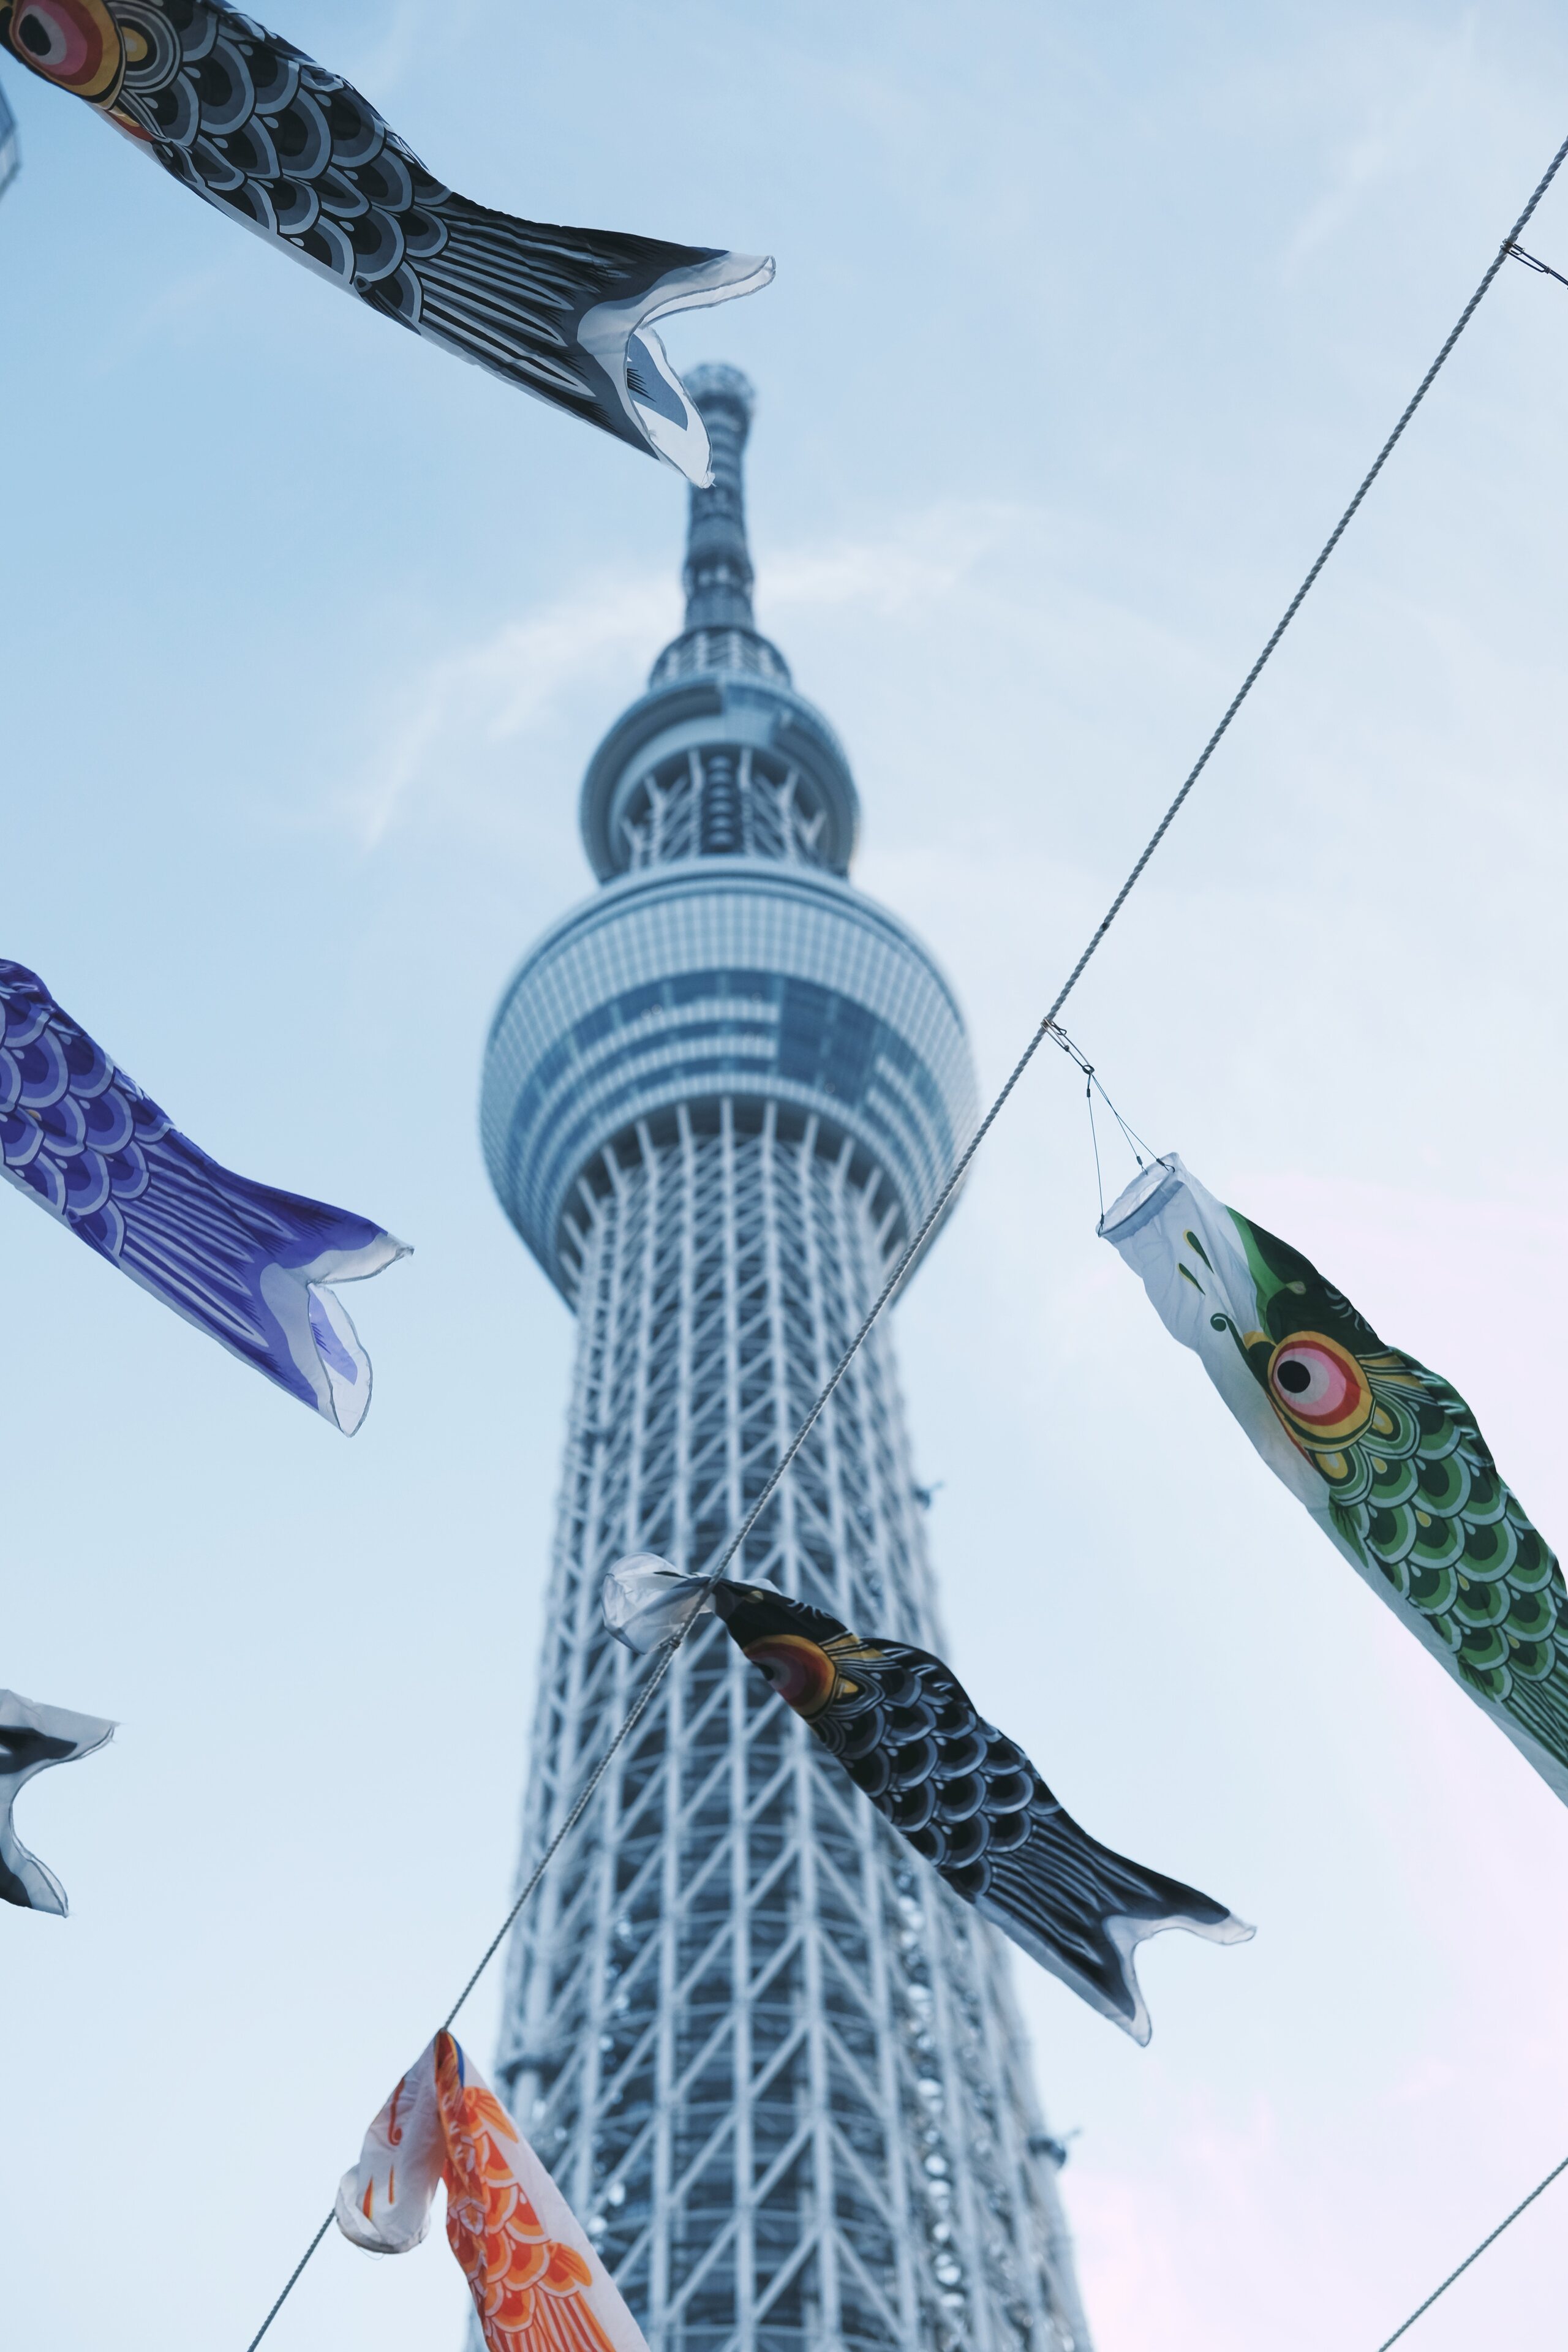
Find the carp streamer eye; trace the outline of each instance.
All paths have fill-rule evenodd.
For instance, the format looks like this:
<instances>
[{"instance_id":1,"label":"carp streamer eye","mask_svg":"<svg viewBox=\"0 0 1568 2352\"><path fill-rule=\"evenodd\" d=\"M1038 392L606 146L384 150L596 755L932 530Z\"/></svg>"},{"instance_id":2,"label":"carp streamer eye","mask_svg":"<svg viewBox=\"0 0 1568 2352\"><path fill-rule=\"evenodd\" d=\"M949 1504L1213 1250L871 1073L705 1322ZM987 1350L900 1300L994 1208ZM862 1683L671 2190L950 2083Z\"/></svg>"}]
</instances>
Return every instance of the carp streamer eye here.
<instances>
[{"instance_id":1,"label":"carp streamer eye","mask_svg":"<svg viewBox=\"0 0 1568 2352\"><path fill-rule=\"evenodd\" d=\"M761 1669L780 1696L794 1709L808 1718L819 1713L831 1696L837 1675L832 1661L818 1645L801 1635L781 1634L764 1638L746 1647L745 1657Z\"/></svg>"},{"instance_id":2,"label":"carp streamer eye","mask_svg":"<svg viewBox=\"0 0 1568 2352\"><path fill-rule=\"evenodd\" d=\"M21 0L12 12L8 33L9 45L18 58L44 78L92 102L106 103L117 90L125 59L120 32L101 0Z\"/></svg>"},{"instance_id":3,"label":"carp streamer eye","mask_svg":"<svg viewBox=\"0 0 1568 2352\"><path fill-rule=\"evenodd\" d=\"M1268 1369L1270 1392L1285 1417L1314 1440L1337 1442L1354 1434L1371 1414L1372 1398L1366 1376L1357 1359L1334 1340L1318 1333L1295 1334L1276 1348Z\"/></svg>"}]
</instances>

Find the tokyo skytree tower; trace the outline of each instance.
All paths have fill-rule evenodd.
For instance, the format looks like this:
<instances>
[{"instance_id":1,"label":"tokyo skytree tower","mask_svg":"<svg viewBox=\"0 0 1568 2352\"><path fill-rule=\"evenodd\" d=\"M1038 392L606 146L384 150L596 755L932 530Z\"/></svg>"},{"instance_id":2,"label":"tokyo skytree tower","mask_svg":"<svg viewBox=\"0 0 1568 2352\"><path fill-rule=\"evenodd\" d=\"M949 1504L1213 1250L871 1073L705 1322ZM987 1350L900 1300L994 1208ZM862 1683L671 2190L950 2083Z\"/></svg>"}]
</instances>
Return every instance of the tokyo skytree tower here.
<instances>
[{"instance_id":1,"label":"tokyo skytree tower","mask_svg":"<svg viewBox=\"0 0 1568 2352\"><path fill-rule=\"evenodd\" d=\"M481 1132L491 1181L521 1236L578 1316L579 1333L521 1859L529 1869L620 1720L647 1668L603 1633L598 1594L605 1568L638 1549L704 1570L745 1516L974 1124L974 1083L963 1022L947 982L914 934L848 883L858 801L843 750L753 621L741 468L753 397L737 371L708 366L687 380L713 441L714 485L690 493L686 624L588 764L579 817L600 889L539 941L504 992L485 1054ZM1036 2109L1000 1940L913 1855L711 1620L693 1635L515 1931L498 2064L500 2090L587 2228L658 2352L1089 2352L1055 2177L1061 2154ZM872 1334L731 1572L769 1580L864 1631L942 1647L887 1323Z\"/></svg>"}]
</instances>

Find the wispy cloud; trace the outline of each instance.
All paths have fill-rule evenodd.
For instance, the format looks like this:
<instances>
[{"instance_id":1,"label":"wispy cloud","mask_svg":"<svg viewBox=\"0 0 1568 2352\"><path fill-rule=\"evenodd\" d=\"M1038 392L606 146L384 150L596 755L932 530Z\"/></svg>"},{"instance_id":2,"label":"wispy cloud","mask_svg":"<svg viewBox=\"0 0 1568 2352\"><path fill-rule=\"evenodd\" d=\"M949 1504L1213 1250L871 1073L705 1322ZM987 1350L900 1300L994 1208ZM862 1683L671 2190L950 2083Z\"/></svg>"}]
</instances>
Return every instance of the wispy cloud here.
<instances>
[{"instance_id":1,"label":"wispy cloud","mask_svg":"<svg viewBox=\"0 0 1568 2352\"><path fill-rule=\"evenodd\" d=\"M423 786L440 773L459 772L473 748L518 740L583 688L624 667L627 657L658 644L659 630L671 627L671 595L668 582L650 578L598 582L440 656L408 681L368 770L346 798L344 812L367 847L374 846L409 813Z\"/></svg>"},{"instance_id":2,"label":"wispy cloud","mask_svg":"<svg viewBox=\"0 0 1568 2352\"><path fill-rule=\"evenodd\" d=\"M1286 275L1345 230L1363 209L1370 195L1383 183L1423 162L1426 131L1437 118L1452 116L1474 67L1475 23L1467 16L1448 33L1432 41L1424 37L1425 61L1412 60L1413 69L1396 102L1373 101L1360 131L1340 149L1329 166L1325 184L1289 239L1283 257Z\"/></svg>"},{"instance_id":3,"label":"wispy cloud","mask_svg":"<svg viewBox=\"0 0 1568 2352\"><path fill-rule=\"evenodd\" d=\"M765 583L769 612L797 613L826 610L847 604L868 605L881 616L905 614L929 608L966 584L984 560L1018 531L1020 509L1005 502L944 503L909 519L885 536L808 545L769 559Z\"/></svg>"},{"instance_id":4,"label":"wispy cloud","mask_svg":"<svg viewBox=\"0 0 1568 2352\"><path fill-rule=\"evenodd\" d=\"M366 847L374 847L413 814L426 792L440 782L447 807L453 788L498 745L516 745L554 723L579 698L607 691L622 687L680 626L679 593L668 572L596 578L465 645L451 647L411 677L398 696L373 758L339 808ZM908 617L937 607L971 580L984 560L1018 527L1016 509L981 503L931 509L879 536L809 543L768 558L764 625L853 607L886 617Z\"/></svg>"}]
</instances>

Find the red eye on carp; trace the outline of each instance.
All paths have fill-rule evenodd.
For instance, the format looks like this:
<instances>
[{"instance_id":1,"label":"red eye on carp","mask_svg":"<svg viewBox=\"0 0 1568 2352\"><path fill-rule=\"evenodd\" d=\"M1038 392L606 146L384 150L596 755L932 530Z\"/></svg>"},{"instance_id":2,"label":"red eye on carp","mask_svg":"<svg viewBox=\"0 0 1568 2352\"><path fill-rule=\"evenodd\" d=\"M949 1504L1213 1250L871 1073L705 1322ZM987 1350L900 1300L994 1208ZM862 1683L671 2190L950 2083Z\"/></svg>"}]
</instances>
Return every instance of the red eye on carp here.
<instances>
[{"instance_id":1,"label":"red eye on carp","mask_svg":"<svg viewBox=\"0 0 1568 2352\"><path fill-rule=\"evenodd\" d=\"M21 0L10 12L5 34L14 54L41 76L93 102L107 105L118 89L124 65L124 50L120 32L102 0Z\"/></svg>"},{"instance_id":2,"label":"red eye on carp","mask_svg":"<svg viewBox=\"0 0 1568 2352\"><path fill-rule=\"evenodd\" d=\"M762 1670L781 1697L796 1711L808 1718L820 1712L832 1695L837 1673L832 1661L821 1647L804 1636L790 1634L770 1635L748 1646L743 1654Z\"/></svg>"},{"instance_id":3,"label":"red eye on carp","mask_svg":"<svg viewBox=\"0 0 1568 2352\"><path fill-rule=\"evenodd\" d=\"M1293 1335L1276 1348L1270 1359L1268 1376L1270 1394L1284 1416L1313 1440L1337 1442L1353 1435L1371 1415L1372 1397L1366 1376L1356 1358L1332 1339L1311 1332Z\"/></svg>"}]
</instances>

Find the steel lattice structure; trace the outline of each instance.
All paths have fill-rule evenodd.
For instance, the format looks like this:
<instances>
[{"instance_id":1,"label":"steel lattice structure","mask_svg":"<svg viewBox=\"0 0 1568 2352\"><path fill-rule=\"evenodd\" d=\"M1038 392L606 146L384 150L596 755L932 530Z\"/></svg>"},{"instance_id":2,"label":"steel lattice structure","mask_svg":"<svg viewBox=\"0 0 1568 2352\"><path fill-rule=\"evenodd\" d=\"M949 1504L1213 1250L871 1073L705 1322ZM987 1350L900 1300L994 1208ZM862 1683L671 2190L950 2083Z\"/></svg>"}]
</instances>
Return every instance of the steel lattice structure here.
<instances>
[{"instance_id":1,"label":"steel lattice structure","mask_svg":"<svg viewBox=\"0 0 1568 2352\"><path fill-rule=\"evenodd\" d=\"M502 999L487 1054L482 1127L492 1180L523 1237L577 1310L580 1333L522 1849L529 1868L648 1670L603 1633L598 1590L606 1565L640 1549L701 1570L741 1524L973 1124L973 1082L961 1014L925 949L845 879L858 812L844 753L752 623L740 475L752 396L733 370L707 369L690 381L715 444L715 486L692 494L686 626L588 769L584 835L605 887L539 943ZM915 1859L714 1625L691 1639L517 1930L498 2069L502 2088L595 2238L658 2352L1089 2352L1054 2177L1060 2154L1036 2112L1001 1946ZM934 1606L889 1339L877 1328L736 1563L858 1626L938 1647Z\"/></svg>"}]
</instances>

